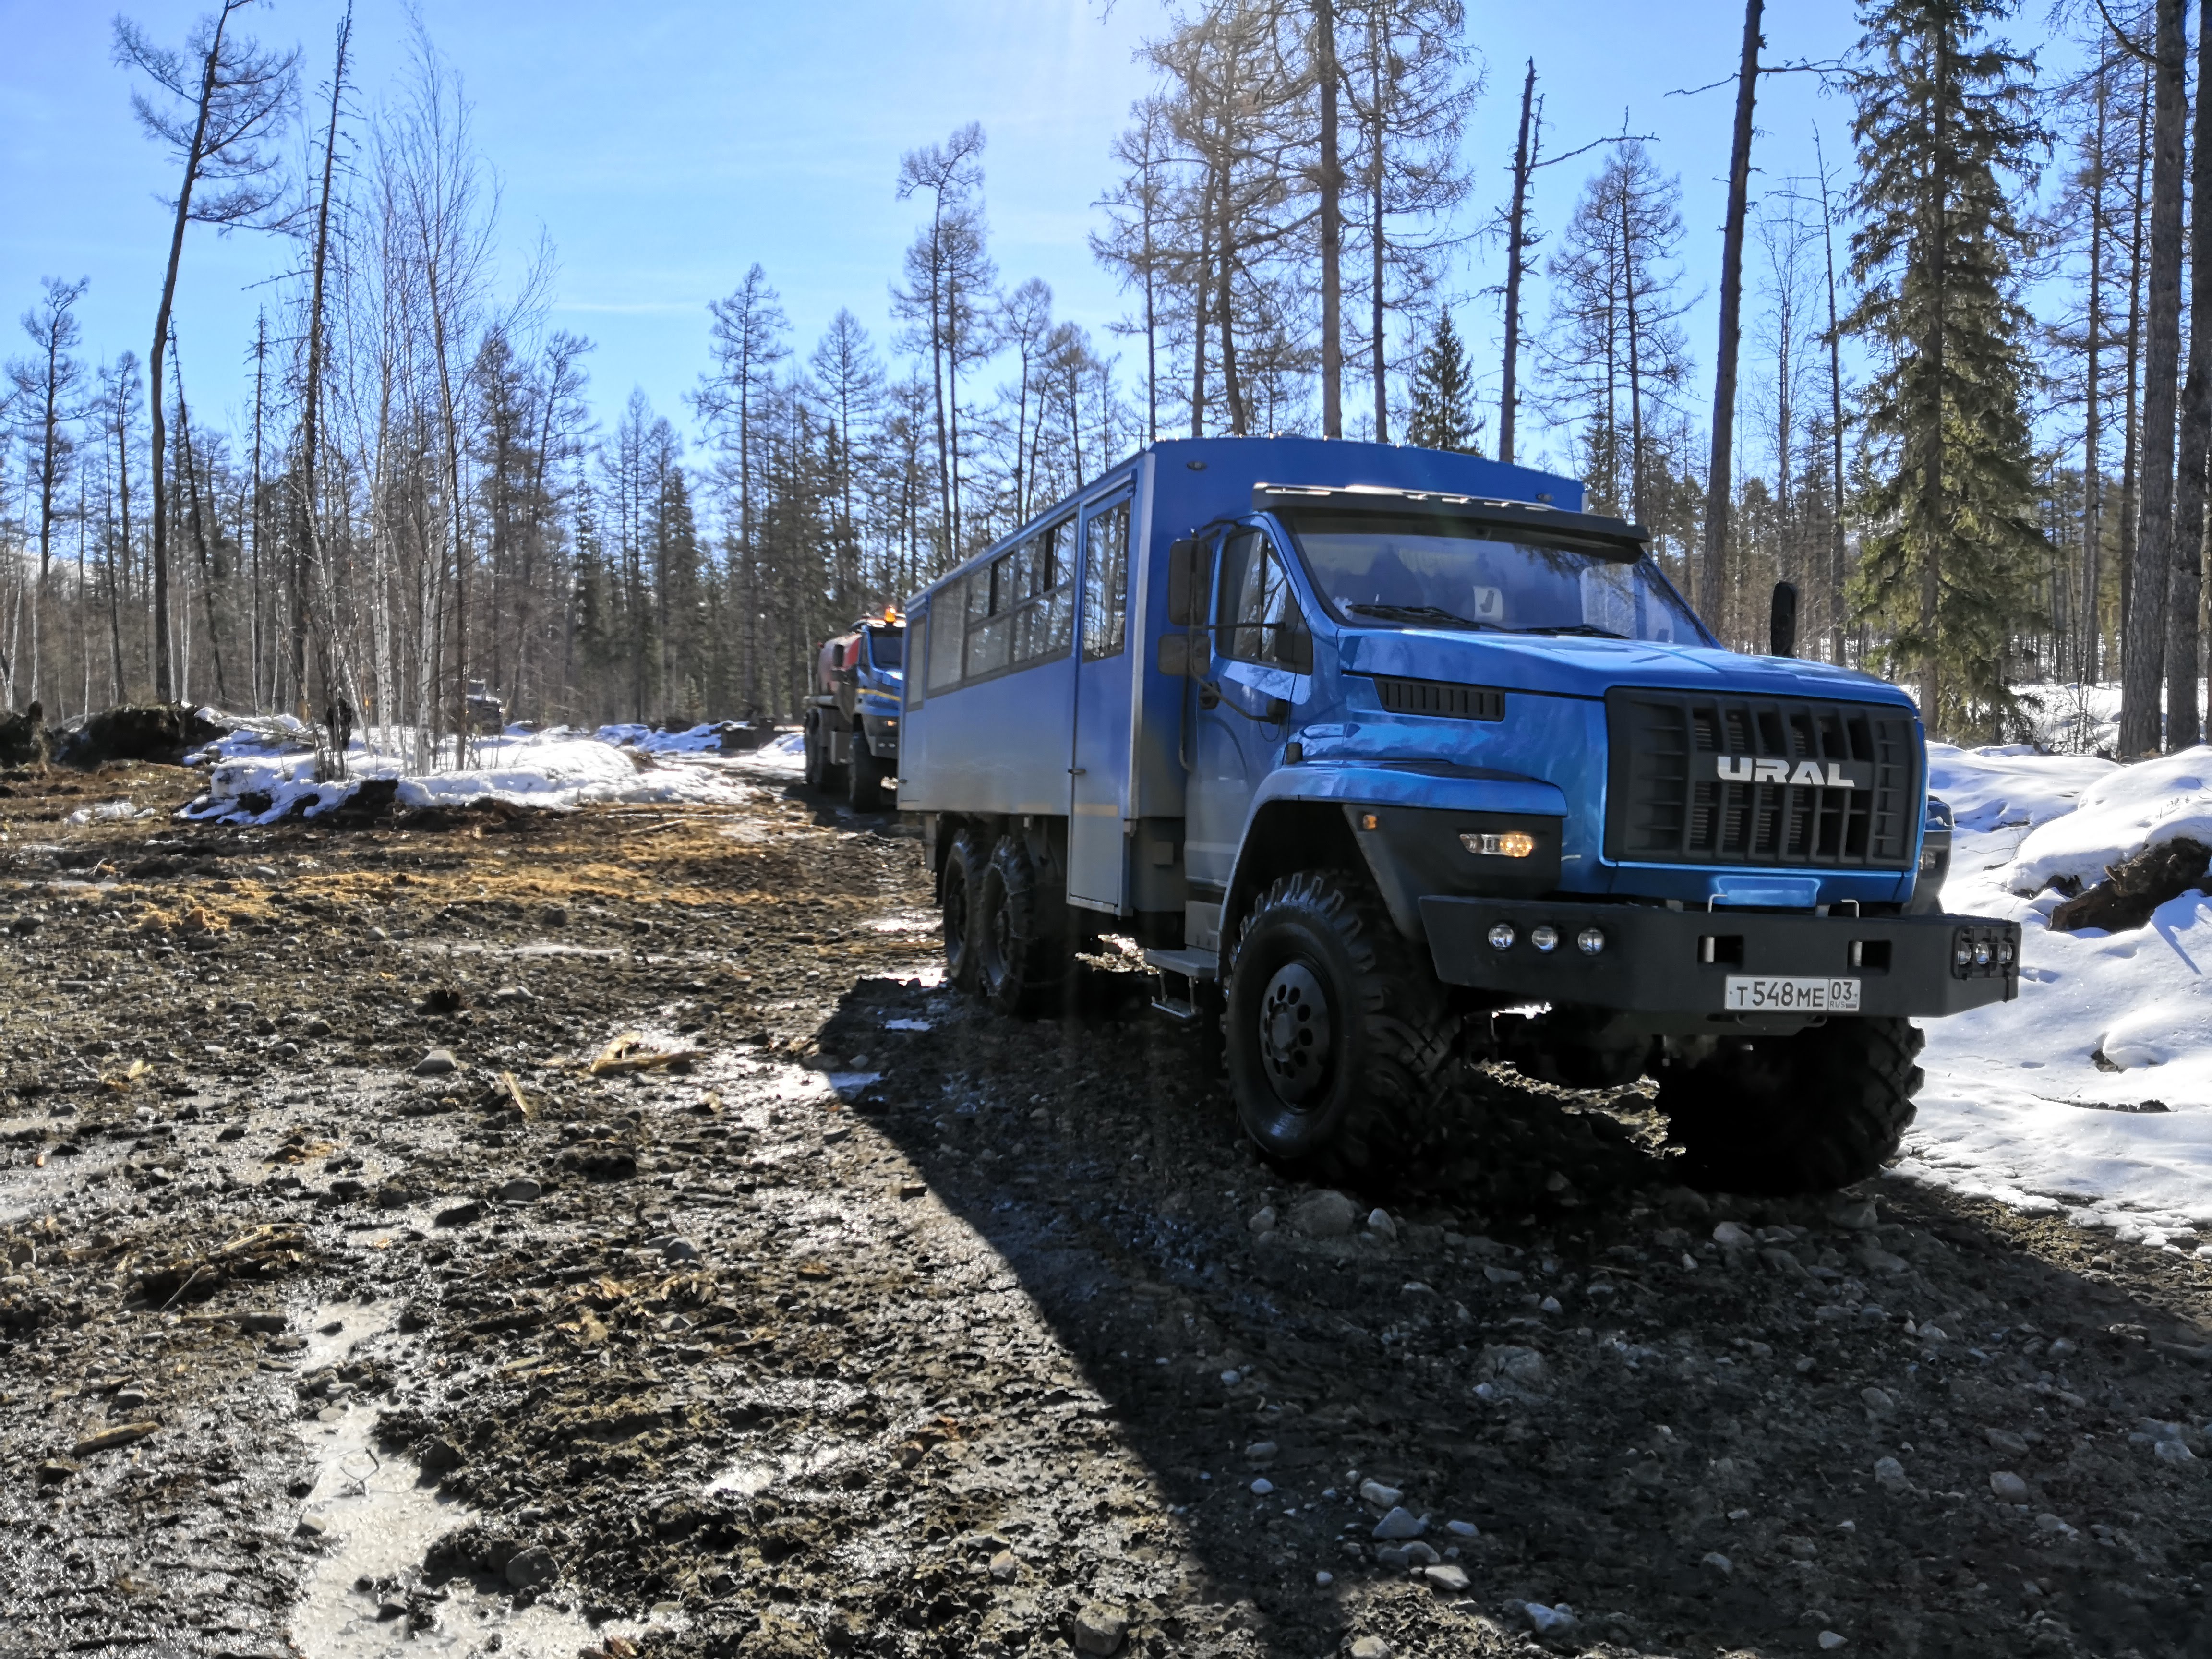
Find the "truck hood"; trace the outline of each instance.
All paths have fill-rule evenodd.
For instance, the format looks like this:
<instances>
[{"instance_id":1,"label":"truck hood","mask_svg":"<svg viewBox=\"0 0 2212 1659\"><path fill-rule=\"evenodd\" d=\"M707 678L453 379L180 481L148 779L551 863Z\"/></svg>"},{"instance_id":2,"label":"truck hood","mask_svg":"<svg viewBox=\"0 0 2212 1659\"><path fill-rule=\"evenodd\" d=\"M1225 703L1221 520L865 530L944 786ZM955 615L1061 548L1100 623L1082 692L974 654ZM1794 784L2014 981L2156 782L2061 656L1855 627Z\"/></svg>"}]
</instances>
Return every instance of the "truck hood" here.
<instances>
[{"instance_id":1,"label":"truck hood","mask_svg":"<svg viewBox=\"0 0 2212 1659\"><path fill-rule=\"evenodd\" d=\"M1869 674L1801 659L1750 656L1713 647L1571 635L1474 634L1440 629L1346 630L1339 639L1340 657L1345 672L1355 674L1438 680L1539 694L1600 698L1614 685L1844 699L1914 707L1902 689Z\"/></svg>"}]
</instances>

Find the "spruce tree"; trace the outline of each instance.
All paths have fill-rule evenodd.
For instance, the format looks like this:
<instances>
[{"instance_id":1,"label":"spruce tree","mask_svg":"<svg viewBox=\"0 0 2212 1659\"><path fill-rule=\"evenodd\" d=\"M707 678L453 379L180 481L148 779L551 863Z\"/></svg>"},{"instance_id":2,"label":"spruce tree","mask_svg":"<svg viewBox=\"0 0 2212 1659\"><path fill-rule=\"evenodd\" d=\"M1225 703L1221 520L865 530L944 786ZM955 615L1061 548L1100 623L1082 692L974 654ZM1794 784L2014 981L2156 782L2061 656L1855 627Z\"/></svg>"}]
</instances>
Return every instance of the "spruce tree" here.
<instances>
[{"instance_id":1,"label":"spruce tree","mask_svg":"<svg viewBox=\"0 0 2212 1659\"><path fill-rule=\"evenodd\" d=\"M1871 525L1857 580L1859 607L1890 625L1889 661L1917 675L1923 718L1932 732L2001 733L2017 701L2006 684L2005 647L2014 630L2034 624L2036 572L2049 554L2038 520L2030 425L2023 398L2032 374L2016 262L2029 241L2011 203L2029 198L2043 134L2032 112L2031 64L1988 36L1988 25L2005 12L1998 0L1875 0L1861 9L1864 33L1854 82L1861 227L1853 237L1853 270L1863 297L1846 325L1865 337L1879 367L1865 393L1865 426L1877 463L1865 516Z\"/></svg>"},{"instance_id":2,"label":"spruce tree","mask_svg":"<svg viewBox=\"0 0 2212 1659\"><path fill-rule=\"evenodd\" d=\"M1449 311L1441 311L1435 334L1418 361L1411 387L1413 403L1408 428L1408 441L1414 447L1458 453L1476 453L1479 429L1472 412L1472 384L1467 357Z\"/></svg>"}]
</instances>

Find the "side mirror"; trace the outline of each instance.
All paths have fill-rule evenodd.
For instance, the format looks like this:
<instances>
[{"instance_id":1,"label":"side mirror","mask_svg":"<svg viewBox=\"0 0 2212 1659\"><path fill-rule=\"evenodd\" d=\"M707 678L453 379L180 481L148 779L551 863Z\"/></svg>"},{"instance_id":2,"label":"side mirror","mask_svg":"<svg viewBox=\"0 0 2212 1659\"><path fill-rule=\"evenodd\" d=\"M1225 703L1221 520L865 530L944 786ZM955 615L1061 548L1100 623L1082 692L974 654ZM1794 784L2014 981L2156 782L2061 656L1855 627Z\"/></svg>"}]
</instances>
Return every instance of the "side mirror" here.
<instances>
[{"instance_id":1,"label":"side mirror","mask_svg":"<svg viewBox=\"0 0 2212 1659\"><path fill-rule=\"evenodd\" d=\"M1770 612L1770 655L1778 657L1795 656L1796 648L1798 591L1794 584L1785 580L1776 583L1772 592Z\"/></svg>"},{"instance_id":2,"label":"side mirror","mask_svg":"<svg viewBox=\"0 0 2212 1659\"><path fill-rule=\"evenodd\" d=\"M1168 620L1172 626L1188 627L1204 623L1207 600L1207 584L1206 580L1207 544L1194 538L1176 540L1169 551Z\"/></svg>"}]
</instances>

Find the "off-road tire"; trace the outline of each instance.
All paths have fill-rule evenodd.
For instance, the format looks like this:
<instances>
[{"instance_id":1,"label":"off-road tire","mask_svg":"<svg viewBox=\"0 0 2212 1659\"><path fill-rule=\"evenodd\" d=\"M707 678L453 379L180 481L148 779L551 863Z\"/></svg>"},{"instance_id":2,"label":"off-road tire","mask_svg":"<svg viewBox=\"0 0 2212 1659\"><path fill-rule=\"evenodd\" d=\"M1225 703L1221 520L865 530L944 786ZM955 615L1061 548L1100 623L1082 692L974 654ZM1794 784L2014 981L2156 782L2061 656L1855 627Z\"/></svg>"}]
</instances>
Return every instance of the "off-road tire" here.
<instances>
[{"instance_id":1,"label":"off-road tire","mask_svg":"<svg viewBox=\"0 0 2212 1659\"><path fill-rule=\"evenodd\" d=\"M983 860L970 830L958 830L948 848L939 881L941 919L946 963L946 982L961 992L972 993L976 989L977 951L975 948L975 902L980 888Z\"/></svg>"},{"instance_id":2,"label":"off-road tire","mask_svg":"<svg viewBox=\"0 0 2212 1659\"><path fill-rule=\"evenodd\" d=\"M803 728L804 781L808 788L819 790L823 784L823 761L820 738L814 718L810 714L805 719Z\"/></svg>"},{"instance_id":3,"label":"off-road tire","mask_svg":"<svg viewBox=\"0 0 2212 1659\"><path fill-rule=\"evenodd\" d=\"M1433 971L1394 925L1382 903L1357 876L1330 870L1302 872L1278 880L1260 897L1240 927L1229 966L1223 1041L1231 1092L1243 1129L1270 1160L1321 1181L1350 1183L1391 1173L1442 1144L1448 1133L1457 1024ZM1309 1008L1316 988L1324 1006ZM1312 1042L1317 1018L1328 1028Z\"/></svg>"},{"instance_id":4,"label":"off-road tire","mask_svg":"<svg viewBox=\"0 0 2212 1659\"><path fill-rule=\"evenodd\" d=\"M1669 1138L1686 1152L1686 1176L1695 1184L1751 1195L1780 1196L1832 1191L1874 1176L1895 1155L1916 1109L1911 1100L1923 1080L1916 1060L1924 1041L1919 1029L1900 1017L1838 1018L1788 1036L1734 1040L1700 1064L1662 1066L1657 1104L1669 1120Z\"/></svg>"},{"instance_id":5,"label":"off-road tire","mask_svg":"<svg viewBox=\"0 0 2212 1659\"><path fill-rule=\"evenodd\" d=\"M975 988L979 996L1000 1012L1027 1017L1054 1012L1063 997L1073 966L1072 932L1063 898L1046 889L1025 848L1012 836L1001 836L981 875L971 931L974 942Z\"/></svg>"},{"instance_id":6,"label":"off-road tire","mask_svg":"<svg viewBox=\"0 0 2212 1659\"><path fill-rule=\"evenodd\" d=\"M867 748L863 733L855 730L848 767L848 801L856 812L873 812L882 811L884 805L883 781L889 770Z\"/></svg>"}]
</instances>

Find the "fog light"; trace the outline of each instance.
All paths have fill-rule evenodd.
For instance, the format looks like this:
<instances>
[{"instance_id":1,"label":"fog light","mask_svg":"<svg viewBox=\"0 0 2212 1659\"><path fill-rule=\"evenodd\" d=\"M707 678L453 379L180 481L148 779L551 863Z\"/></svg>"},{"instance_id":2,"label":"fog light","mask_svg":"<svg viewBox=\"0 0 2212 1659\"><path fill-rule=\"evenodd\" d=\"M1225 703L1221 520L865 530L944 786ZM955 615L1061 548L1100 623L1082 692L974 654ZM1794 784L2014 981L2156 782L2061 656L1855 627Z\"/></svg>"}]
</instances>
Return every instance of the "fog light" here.
<instances>
[{"instance_id":1,"label":"fog light","mask_svg":"<svg viewBox=\"0 0 2212 1659\"><path fill-rule=\"evenodd\" d=\"M1971 942L1964 937L1959 937L1954 943L1954 964L1962 967L1969 964L1972 958L1972 947Z\"/></svg>"},{"instance_id":2,"label":"fog light","mask_svg":"<svg viewBox=\"0 0 2212 1659\"><path fill-rule=\"evenodd\" d=\"M1514 831L1500 833L1468 832L1460 836L1463 845L1472 854L1517 859L1531 856L1535 849L1535 838L1528 832Z\"/></svg>"},{"instance_id":3,"label":"fog light","mask_svg":"<svg viewBox=\"0 0 2212 1659\"><path fill-rule=\"evenodd\" d=\"M1556 929L1548 924L1540 924L1532 929L1529 936L1532 945L1540 952L1550 952L1557 947L1559 937Z\"/></svg>"},{"instance_id":4,"label":"fog light","mask_svg":"<svg viewBox=\"0 0 2212 1659\"><path fill-rule=\"evenodd\" d=\"M1988 966L1991 959L1991 947L1987 940L1977 942L1973 953L1973 961L1977 966Z\"/></svg>"},{"instance_id":5,"label":"fog light","mask_svg":"<svg viewBox=\"0 0 2212 1659\"><path fill-rule=\"evenodd\" d=\"M1577 944L1582 952L1589 956L1596 956L1605 948L1606 939L1601 931L1595 927L1581 930L1577 938Z\"/></svg>"},{"instance_id":6,"label":"fog light","mask_svg":"<svg viewBox=\"0 0 2212 1659\"><path fill-rule=\"evenodd\" d=\"M2014 948L2009 940L2000 942L1997 947L1997 960L2000 964L2009 964L2014 959Z\"/></svg>"},{"instance_id":7,"label":"fog light","mask_svg":"<svg viewBox=\"0 0 2212 1659\"><path fill-rule=\"evenodd\" d=\"M1487 933L1487 941L1493 949L1500 951L1510 949L1515 942L1516 933L1510 924L1501 921L1492 924Z\"/></svg>"},{"instance_id":8,"label":"fog light","mask_svg":"<svg viewBox=\"0 0 2212 1659\"><path fill-rule=\"evenodd\" d=\"M1935 848L1923 848L1919 863L1919 872L1923 875L1933 873L1938 866L1939 855Z\"/></svg>"}]
</instances>

